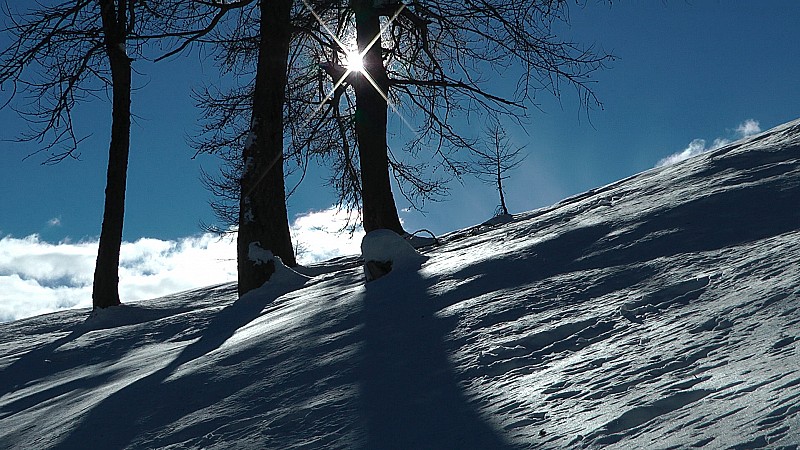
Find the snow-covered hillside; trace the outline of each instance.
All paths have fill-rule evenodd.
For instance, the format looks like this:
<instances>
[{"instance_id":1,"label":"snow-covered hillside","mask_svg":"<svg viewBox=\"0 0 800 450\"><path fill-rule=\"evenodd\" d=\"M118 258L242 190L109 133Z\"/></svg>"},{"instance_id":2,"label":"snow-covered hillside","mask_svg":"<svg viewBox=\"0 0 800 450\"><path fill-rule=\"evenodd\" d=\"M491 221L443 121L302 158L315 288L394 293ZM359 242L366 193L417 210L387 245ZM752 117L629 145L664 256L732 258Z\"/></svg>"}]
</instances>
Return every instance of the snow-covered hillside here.
<instances>
[{"instance_id":1,"label":"snow-covered hillside","mask_svg":"<svg viewBox=\"0 0 800 450\"><path fill-rule=\"evenodd\" d=\"M797 448L800 443L800 120L672 166L653 170L516 217L511 222L481 225L442 236L440 245L422 251L428 258L366 284L358 258L342 258L303 270L309 278L288 275L237 301L231 284L111 308L86 320L88 310L62 312L0 325L0 448L344 449L701 448Z\"/></svg>"}]
</instances>

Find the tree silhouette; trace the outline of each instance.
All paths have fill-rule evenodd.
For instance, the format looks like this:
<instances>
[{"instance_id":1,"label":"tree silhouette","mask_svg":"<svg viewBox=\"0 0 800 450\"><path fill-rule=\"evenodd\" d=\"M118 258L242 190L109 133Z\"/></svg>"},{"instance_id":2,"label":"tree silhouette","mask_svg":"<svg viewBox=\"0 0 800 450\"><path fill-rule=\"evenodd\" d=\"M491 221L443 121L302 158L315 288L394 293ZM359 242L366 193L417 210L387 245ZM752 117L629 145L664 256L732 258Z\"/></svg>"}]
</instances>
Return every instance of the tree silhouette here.
<instances>
[{"instance_id":1,"label":"tree silhouette","mask_svg":"<svg viewBox=\"0 0 800 450\"><path fill-rule=\"evenodd\" d=\"M296 266L294 251L291 241L286 207L283 162L283 110L291 29L289 19L292 0L278 0L267 2L262 0L259 5L260 15L258 57L252 101L251 138L242 152L243 168L240 184L241 188L237 245L239 295L259 287L270 278L275 269L273 264L258 259L252 254L254 246L269 250L281 257L288 266Z\"/></svg>"},{"instance_id":2,"label":"tree silhouette","mask_svg":"<svg viewBox=\"0 0 800 450\"><path fill-rule=\"evenodd\" d=\"M222 197L224 201L212 203L212 207L226 226L221 231L237 230L238 287L241 295L264 284L274 272L274 264L255 256L267 249L290 267L296 265L287 216L284 163L283 113L287 79L287 63L291 32L290 16L293 0L260 1L242 0L228 2L195 0L167 0L169 13L162 17L163 31L155 37L175 39L173 48L157 59L169 58L196 44L212 55L221 71L221 78L228 76L247 81L234 92L217 99L218 87L208 87L197 96L203 112L203 129L192 143L200 152L221 153L228 166L221 180L206 174L203 180L212 192ZM236 129L232 134L228 132L231 125Z\"/></svg>"},{"instance_id":3,"label":"tree silhouette","mask_svg":"<svg viewBox=\"0 0 800 450\"><path fill-rule=\"evenodd\" d=\"M504 127L496 121L487 126L485 132L486 142L480 147L476 146L471 148L473 160L469 168L470 173L477 177L482 182L495 185L499 195L499 204L494 215L508 215L509 213L506 203L503 181L509 177L508 172L519 166L524 160L526 155L520 154L526 146L514 146L508 137Z\"/></svg>"},{"instance_id":4,"label":"tree silhouette","mask_svg":"<svg viewBox=\"0 0 800 450\"><path fill-rule=\"evenodd\" d=\"M129 0L77 0L49 5L38 4L22 12L5 4L4 11L9 24L2 29L2 33L11 37L11 44L0 52L0 85L12 85L8 106L19 94L30 100L19 111L32 126L32 132L21 136L19 140L41 144L40 151L48 154L44 162L53 163L77 155L79 145L84 138L76 135L73 125L73 112L78 102L97 97L99 93L111 90L112 119L104 209L92 295L94 308L102 308L119 304L118 270L124 218L125 195L130 138L132 73L130 53L136 55L142 50L140 36L147 31L157 13L157 6Z\"/></svg>"},{"instance_id":5,"label":"tree silhouette","mask_svg":"<svg viewBox=\"0 0 800 450\"><path fill-rule=\"evenodd\" d=\"M293 59L294 98L295 117L307 118L290 131L296 150L306 147L334 159L337 176L336 188L352 190L339 196L362 202L365 230L382 227L401 231L394 225L396 212L388 173L411 185L411 191L423 200L443 191L443 179L430 181L427 176L442 169L456 178L468 171L463 160L464 151L479 149L477 140L468 138L470 122L485 117L507 117L521 123L539 91L547 91L560 97L562 83L574 87L586 109L601 105L591 88L591 73L605 67L611 56L556 37L555 24L568 21L568 2L546 0L527 2L507 0L427 1L366 1L305 0L304 5L315 13L305 22L297 22L298 36L295 47L301 56ZM409 158L396 158L387 145L384 122L389 110L412 132L401 154L417 156L422 164L408 164ZM355 74L344 63L355 48L364 60L364 70ZM326 150L309 143L313 136L336 135L343 143L331 146L325 137Z\"/></svg>"},{"instance_id":6,"label":"tree silhouette","mask_svg":"<svg viewBox=\"0 0 800 450\"><path fill-rule=\"evenodd\" d=\"M394 177L401 192L413 206L445 193L447 180L469 173L469 149L480 149L478 140L470 137L469 122L504 116L520 123L525 120L537 94L544 90L560 97L562 85L573 86L586 110L601 105L591 88L593 72L605 67L611 56L557 37L554 25L568 21L567 1L516 2L509 0L450 2L417 1L413 2L352 0L304 0L294 3L291 12L292 37L288 57L288 76L283 116L285 135L284 162L293 161L304 177L307 166L317 160L331 167L329 183L337 192L340 206L361 211L365 229L388 228L401 233L390 177ZM244 166L237 151L251 134L247 105L255 86L247 82L227 90L212 86L196 93L205 116L204 136L195 143L198 151L219 152L228 163L221 177L208 176L205 181L219 200L214 206L218 215L235 225L240 220L241 194L239 183ZM224 51L216 56L224 68L236 77L256 71L253 64L258 46L257 19L243 15L229 33L216 39ZM401 151L392 151L387 140L387 116L399 118L400 127L412 129ZM354 71L347 61L354 53L363 58L363 71Z\"/></svg>"}]
</instances>

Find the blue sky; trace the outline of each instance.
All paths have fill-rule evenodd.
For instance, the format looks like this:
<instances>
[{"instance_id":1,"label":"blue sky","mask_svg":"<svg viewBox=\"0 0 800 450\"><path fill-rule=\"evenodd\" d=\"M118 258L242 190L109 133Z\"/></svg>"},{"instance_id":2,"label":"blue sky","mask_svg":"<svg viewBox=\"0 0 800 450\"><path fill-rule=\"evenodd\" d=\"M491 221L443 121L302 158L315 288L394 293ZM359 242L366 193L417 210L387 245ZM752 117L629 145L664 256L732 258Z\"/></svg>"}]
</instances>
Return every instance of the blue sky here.
<instances>
[{"instance_id":1,"label":"blue sky","mask_svg":"<svg viewBox=\"0 0 800 450\"><path fill-rule=\"evenodd\" d=\"M507 128L517 145L527 145L528 157L506 182L508 206L512 213L534 209L651 168L670 155L695 153L759 130L764 130L800 117L800 26L800 7L795 0L735 1L648 1L614 2L613 7L590 0L586 8L571 8L571 27L561 30L562 36L612 52L618 58L607 71L595 73L595 90L605 107L585 115L570 87L565 88L560 101L543 94L538 99L542 111L532 111L526 130ZM138 61L133 109L137 117L133 126L120 280L122 301L150 298L235 279L235 245L202 233L199 223L213 221L206 192L199 181L200 166L213 171L217 160L204 154L195 159L186 138L196 132L198 115L190 96L191 88L214 79L214 70L194 56L158 64ZM23 159L36 148L8 142L25 129L26 124L7 108L0 113L0 322L66 308L91 306L91 280L101 222L110 119L110 103L100 100L83 105L75 116L79 133L91 135L80 148L81 160L67 160L55 166L40 166L41 154ZM324 230L337 230L344 219L330 208L335 198L325 185L324 173L315 169L289 202L293 239L303 249L300 262L326 259L340 252L351 254L359 252L360 235L332 235ZM425 205L426 214L402 210L405 227L411 231L426 227L437 234L480 223L491 217L497 204L497 191L470 178L453 184L450 197ZM396 191L399 208L409 206ZM0 90L0 99L9 92Z\"/></svg>"},{"instance_id":2,"label":"blue sky","mask_svg":"<svg viewBox=\"0 0 800 450\"><path fill-rule=\"evenodd\" d=\"M605 106L586 115L568 86L560 102L545 94L540 97L541 112L533 111L525 131L509 128L517 144L527 144L529 156L507 183L508 207L513 211L530 210L653 167L661 158L685 150L693 140L736 139L736 128L749 119L755 119L763 130L800 116L800 49L794 44L800 41L800 6L794 1L674 1L614 2L613 6L590 1L586 8L571 8L571 27L562 31L577 42L593 44L619 57L608 70L596 74L595 90ZM127 242L142 238L177 239L200 233L199 222L214 221L207 203L208 195L198 179L199 168L213 169L215 158L203 155L195 159L185 139L196 129L198 114L189 95L192 87L214 76L210 66L200 75L186 69L199 67L194 61L179 59L156 65L143 61L136 64L139 90L134 93L133 108L138 117L133 128L125 229ZM0 186L0 236L24 237L33 234L48 242L91 240L100 233L110 109L108 103L98 100L83 106L76 117L79 130L92 135L81 148L81 158L52 166L41 166L41 155L22 160L33 148L6 141L24 130L25 123L9 110L0 111ZM402 212L407 229L427 228L440 233L482 222L491 216L496 205L496 191L469 178L463 184L453 183L450 197L424 206L426 213ZM291 217L328 208L334 200L321 173L311 173L289 205ZM408 206L396 191L399 208Z\"/></svg>"}]
</instances>

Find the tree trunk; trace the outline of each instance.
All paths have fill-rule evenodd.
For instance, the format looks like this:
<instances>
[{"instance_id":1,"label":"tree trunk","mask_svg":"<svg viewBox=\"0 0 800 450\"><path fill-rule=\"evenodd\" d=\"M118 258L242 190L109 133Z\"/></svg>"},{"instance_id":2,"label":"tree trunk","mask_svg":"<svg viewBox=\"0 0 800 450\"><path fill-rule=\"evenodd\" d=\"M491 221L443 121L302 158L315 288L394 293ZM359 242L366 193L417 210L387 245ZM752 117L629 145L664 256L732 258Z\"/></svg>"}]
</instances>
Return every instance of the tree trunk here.
<instances>
[{"instance_id":1,"label":"tree trunk","mask_svg":"<svg viewBox=\"0 0 800 450\"><path fill-rule=\"evenodd\" d=\"M262 1L260 5L260 43L254 92L250 139L243 151L244 169L241 181L240 209L238 237L238 291L241 295L264 284L274 272L274 265L268 264L249 254L253 244L280 257L287 266L295 266L296 262L290 235L285 198L283 159L283 110L287 76L288 53L291 35L290 18L291 0L279 0L270 2Z\"/></svg>"},{"instance_id":2,"label":"tree trunk","mask_svg":"<svg viewBox=\"0 0 800 450\"><path fill-rule=\"evenodd\" d=\"M359 152L362 182L363 227L368 232L377 229L390 229L400 234L404 233L397 211L390 183L386 136L388 105L386 99L389 84L381 53L380 18L371 0L352 0L351 4L355 14L358 50L362 54L377 35L378 38L363 57L363 63L365 70L376 86L372 84L365 74L356 74L354 86L356 94L356 110L355 123Z\"/></svg>"},{"instance_id":3,"label":"tree trunk","mask_svg":"<svg viewBox=\"0 0 800 450\"><path fill-rule=\"evenodd\" d=\"M113 0L100 0L105 46L111 69L112 97L112 124L103 220L96 263L92 296L94 308L102 308L120 304L119 289L119 261L122 239L125 203L125 196L130 139L131 62L125 51L127 22L126 17L127 7L121 3L118 11Z\"/></svg>"},{"instance_id":4,"label":"tree trunk","mask_svg":"<svg viewBox=\"0 0 800 450\"><path fill-rule=\"evenodd\" d=\"M509 214L506 206L503 189L502 182L502 177L500 173L498 172L497 180L497 184L500 200L500 205L502 214L507 215Z\"/></svg>"}]
</instances>

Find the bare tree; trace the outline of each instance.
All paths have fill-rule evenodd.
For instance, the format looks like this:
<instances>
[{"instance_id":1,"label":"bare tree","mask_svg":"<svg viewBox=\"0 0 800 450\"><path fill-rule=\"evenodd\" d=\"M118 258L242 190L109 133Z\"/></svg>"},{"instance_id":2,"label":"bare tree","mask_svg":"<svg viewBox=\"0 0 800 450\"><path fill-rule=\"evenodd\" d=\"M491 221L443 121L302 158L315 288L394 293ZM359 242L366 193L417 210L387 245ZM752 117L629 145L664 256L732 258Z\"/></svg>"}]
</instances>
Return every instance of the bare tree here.
<instances>
[{"instance_id":1,"label":"bare tree","mask_svg":"<svg viewBox=\"0 0 800 450\"><path fill-rule=\"evenodd\" d=\"M413 204L437 197L446 191L446 182L467 172L466 154L479 143L462 124L491 117L508 117L520 123L525 120L537 94L545 90L559 97L563 83L574 88L586 110L600 105L591 88L591 73L604 67L612 56L556 37L555 24L568 21L566 0L519 2L508 0L445 2L427 1L303 0L292 5L293 36L289 52L289 74L284 112L287 139L284 157L303 169L315 158L331 167L330 183L338 192L340 205L362 209L365 229L386 228L401 232L390 177L397 179L402 194ZM241 102L253 86L241 86L225 92L209 90L202 92L213 139L204 149L243 140L249 132ZM253 33L244 32L227 41L225 64L242 61L237 55L253 53ZM392 151L387 140L387 119L390 114L412 132L403 149ZM221 194L228 218L238 205L228 186L242 168L240 163L230 164L227 177L213 185ZM361 71L348 64L355 54L363 59Z\"/></svg>"},{"instance_id":2,"label":"bare tree","mask_svg":"<svg viewBox=\"0 0 800 450\"><path fill-rule=\"evenodd\" d=\"M237 230L238 291L241 295L264 284L275 271L274 263L259 257L266 249L290 267L296 265L287 216L284 162L283 113L287 79L287 63L291 31L290 16L293 0L264 1L168 0L169 12L163 19L165 29L155 37L174 39L173 48L158 59L175 55L196 44L214 59L221 71L221 78L228 77L246 81L229 92L223 92L218 86L210 86L196 95L203 113L203 128L193 144L199 151L221 154L226 164L221 178L206 173L203 178L206 186L222 200L212 203L212 208L226 226L221 231Z\"/></svg>"},{"instance_id":3,"label":"bare tree","mask_svg":"<svg viewBox=\"0 0 800 450\"><path fill-rule=\"evenodd\" d=\"M143 2L123 0L77 0L46 4L35 3L36 8L19 11L4 3L3 9L9 23L1 32L11 37L11 44L0 52L0 84L12 85L10 102L19 94L31 100L19 111L33 126L33 131L19 139L40 143L42 152L48 152L46 163L57 162L69 157L74 157L83 138L76 135L73 125L73 112L79 101L96 99L101 93L110 91L112 104L112 118L104 212L95 271L92 297L95 309L120 304L118 269L124 217L125 195L130 138L132 73L130 51L137 55L141 49L140 42L134 39L146 29L153 10Z\"/></svg>"},{"instance_id":4,"label":"bare tree","mask_svg":"<svg viewBox=\"0 0 800 450\"><path fill-rule=\"evenodd\" d=\"M377 229L389 229L401 234L405 233L400 222L390 184L387 132L388 96L390 82L383 58L382 31L380 18L382 13L375 8L373 0L351 0L350 5L355 17L356 39L358 54L362 60L360 64L363 69L355 72L353 85L356 99L355 126L360 159L363 215L364 230L368 232Z\"/></svg>"},{"instance_id":5,"label":"bare tree","mask_svg":"<svg viewBox=\"0 0 800 450\"><path fill-rule=\"evenodd\" d=\"M328 136L338 129L343 145L333 146L336 169L354 167L339 174L348 177L336 187L355 190L363 205L365 230L382 227L398 230L388 172L400 178L423 198L443 192L443 184L426 180L426 176L441 167L455 178L467 172L462 150L478 149L478 143L462 125L485 117L508 117L521 124L539 92L546 91L560 97L562 83L574 88L586 110L600 105L591 87L591 73L604 67L611 56L557 37L553 25L569 20L567 0L537 0L530 2L507 0L428 1L306 0L304 5L315 14L295 23L298 33L296 47L301 56L293 59L294 83L297 101L292 102L297 117L312 117L291 131L296 148L311 147L309 129ZM394 158L385 138L385 118L390 111L400 118L404 126L414 129L401 154L418 156L423 161L438 161L438 165L408 165L409 158ZM356 48L365 68L357 73L346 65ZM313 62L320 67L315 81L311 75ZM352 180L357 173L361 183Z\"/></svg>"},{"instance_id":6,"label":"bare tree","mask_svg":"<svg viewBox=\"0 0 800 450\"><path fill-rule=\"evenodd\" d=\"M499 122L495 121L488 125L485 131L486 140L483 145L470 148L473 160L469 167L469 172L485 183L495 185L499 195L499 204L494 215L508 215L509 213L506 203L503 181L509 177L508 173L522 163L526 155L521 153L526 146L514 146L510 140L504 128Z\"/></svg>"},{"instance_id":7,"label":"bare tree","mask_svg":"<svg viewBox=\"0 0 800 450\"><path fill-rule=\"evenodd\" d=\"M275 269L274 263L260 260L253 255L254 247L270 250L290 266L296 266L294 251L291 241L286 207L283 162L283 110L291 29L289 21L292 0L278 0L267 2L262 0L259 5L260 15L258 58L252 102L252 114L250 134L242 153L243 167L241 181L238 238L238 290L240 295L260 286L270 278Z\"/></svg>"},{"instance_id":8,"label":"bare tree","mask_svg":"<svg viewBox=\"0 0 800 450\"><path fill-rule=\"evenodd\" d=\"M229 87L210 85L195 91L195 98L202 112L200 133L192 139L192 145L199 152L215 154L224 162L220 173L204 173L203 180L214 197L211 205L221 225L207 227L213 231L222 232L239 228L241 195L240 182L244 168L241 152L251 137L251 108L255 87L260 36L257 9L251 6L238 10L229 21L220 21L212 32L201 41L205 48L210 48L226 80L233 81ZM353 116L349 111L339 115L340 121L310 121L315 115L309 111L318 105L311 103L317 94L319 62L317 58L309 59L300 44L304 31L296 24L314 22L311 12L295 1L291 19L292 43L289 50L289 79L286 87L283 120L287 138L284 148L283 161L285 176L300 171L300 179L304 179L305 171L314 158L326 159L332 168L331 184L342 194L341 204L360 206L360 175L357 164L353 165L351 158L335 158L339 155L350 155L350 145L355 139ZM285 193L288 199L299 183ZM340 139L340 132L347 135L347 139Z\"/></svg>"},{"instance_id":9,"label":"bare tree","mask_svg":"<svg viewBox=\"0 0 800 450\"><path fill-rule=\"evenodd\" d=\"M339 206L360 212L362 204L362 166L373 167L376 163L363 163L356 128L356 104L355 91L348 88L356 78L352 73L335 88L326 74L339 70L338 76L345 75L343 47L337 44L336 34L351 32L355 49L355 31L352 10L344 3L325 0L314 3L296 2L292 12L293 34L289 57L289 74L284 115L287 137L284 159L288 162L287 171L301 170L300 180L304 178L306 168L316 160L331 167L329 183L339 195ZM198 151L219 154L225 162L221 175L207 174L203 179L215 198L212 206L223 225L222 230L238 226L239 214L239 194L238 183L243 167L236 150L246 142L249 131L247 116L247 101L255 87L239 74L254 72L252 64L257 34L254 21L243 17L227 32L212 38L224 51L219 53L219 60L224 69L247 82L224 91L213 85L195 93L204 116L203 133L193 144ZM380 160L386 159L394 177L402 181L401 192L412 202L419 198L426 199L443 192L443 183L426 180L423 173L427 164L416 164L400 160L386 150L386 124L381 131L371 131L372 124L365 120L361 137L378 142L381 150L375 154L378 167L387 165ZM382 201L366 201L365 211L370 211L370 205L385 205L397 216L388 176L389 170L377 171L386 188ZM362 118L385 117L386 102L383 102L383 114L360 114ZM328 18L334 17L335 24L323 23L317 9ZM364 82L362 92L366 97L375 91ZM330 25L337 31L329 33L323 29ZM396 219L394 227L397 231L403 230ZM373 188L367 192L379 192Z\"/></svg>"}]
</instances>

